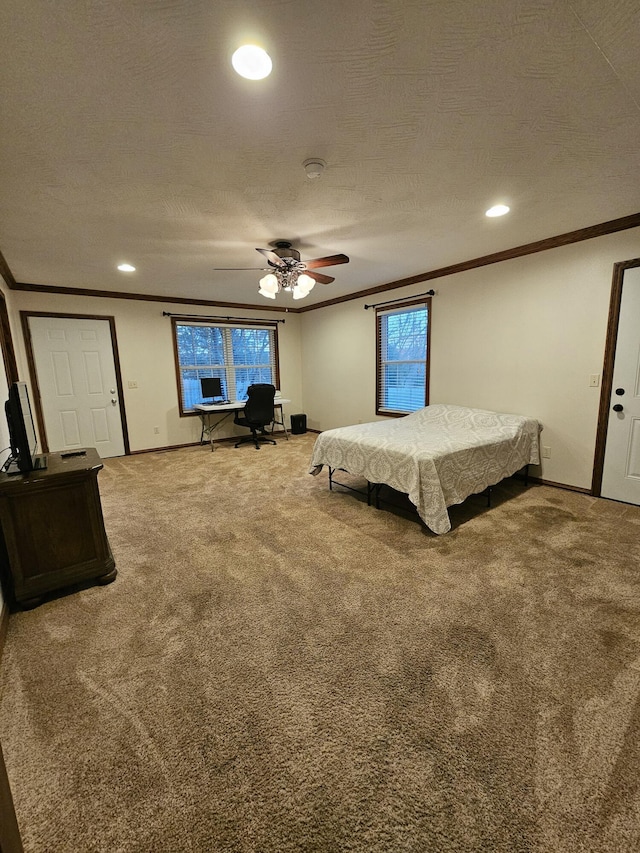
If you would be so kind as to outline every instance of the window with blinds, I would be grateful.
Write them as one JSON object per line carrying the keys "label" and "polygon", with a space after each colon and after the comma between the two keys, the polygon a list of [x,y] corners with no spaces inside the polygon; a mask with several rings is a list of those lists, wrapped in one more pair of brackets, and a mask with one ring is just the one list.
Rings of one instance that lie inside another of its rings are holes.
{"label": "window with blinds", "polygon": [[430,298],[414,302],[406,302],[389,309],[376,311],[377,335],[377,393],[376,414],[406,414],[428,405]]}
{"label": "window with blinds", "polygon": [[220,378],[223,397],[230,400],[246,400],[248,386],[255,383],[270,383],[279,388],[279,374],[277,354],[277,327],[268,325],[204,323],[195,320],[183,321],[172,318],[175,344],[181,414],[193,412],[196,404],[203,402],[200,379],[211,377]]}

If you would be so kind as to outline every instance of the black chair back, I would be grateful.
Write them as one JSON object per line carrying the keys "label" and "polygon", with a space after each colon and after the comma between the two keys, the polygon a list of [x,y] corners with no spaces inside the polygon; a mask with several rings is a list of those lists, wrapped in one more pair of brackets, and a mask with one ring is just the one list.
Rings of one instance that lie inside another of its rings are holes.
{"label": "black chair back", "polygon": [[260,425],[262,427],[272,422],[274,417],[274,408],[275,386],[267,383],[259,383],[249,386],[247,390],[248,398],[245,405],[244,410],[241,414],[249,422]]}

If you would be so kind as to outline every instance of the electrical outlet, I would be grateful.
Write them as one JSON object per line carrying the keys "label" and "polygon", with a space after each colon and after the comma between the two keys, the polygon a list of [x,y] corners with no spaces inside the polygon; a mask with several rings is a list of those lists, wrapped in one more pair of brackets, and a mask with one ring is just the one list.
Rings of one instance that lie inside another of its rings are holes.
{"label": "electrical outlet", "polygon": [[550,458],[551,452],[551,448],[548,446],[542,446],[542,458]]}
{"label": "electrical outlet", "polygon": [[154,428],[154,434],[159,434],[160,432],[159,428],[160,427],[156,426]]}
{"label": "electrical outlet", "polygon": [[138,384],[137,381],[133,380],[129,380],[128,383],[128,388],[130,389],[134,389],[138,388]]}
{"label": "electrical outlet", "polygon": [[599,387],[600,378],[600,374],[591,374],[590,377],[589,383],[589,387]]}

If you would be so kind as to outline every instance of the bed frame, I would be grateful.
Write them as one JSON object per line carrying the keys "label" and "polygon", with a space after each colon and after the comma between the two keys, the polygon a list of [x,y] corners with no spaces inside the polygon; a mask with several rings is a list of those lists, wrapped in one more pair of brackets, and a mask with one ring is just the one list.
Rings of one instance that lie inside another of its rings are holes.
{"label": "bed frame", "polygon": [[[345,469],[328,467],[329,479],[329,488],[332,492],[335,485],[358,494],[367,498],[367,505],[371,507],[373,495],[373,504],[376,509],[380,509],[380,503],[396,506],[393,502],[380,498],[380,490],[387,484],[383,483],[373,483],[367,480],[367,486],[366,491],[359,489],[341,482],[334,478],[334,472],[339,471],[349,474]],[[483,491],[476,494],[486,496],[487,500],[487,507],[491,507],[491,497],[494,486],[487,486]],[[526,464],[522,470],[523,474],[524,488],[528,488],[529,482],[529,464]],[[415,506],[413,510],[417,513]]]}

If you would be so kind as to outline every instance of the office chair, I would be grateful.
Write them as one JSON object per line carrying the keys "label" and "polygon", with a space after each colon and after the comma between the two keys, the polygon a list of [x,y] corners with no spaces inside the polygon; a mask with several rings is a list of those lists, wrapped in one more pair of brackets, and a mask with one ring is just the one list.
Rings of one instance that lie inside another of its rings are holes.
{"label": "office chair", "polygon": [[273,422],[274,416],[274,407],[275,387],[271,384],[261,383],[250,385],[247,390],[248,398],[243,410],[236,412],[234,419],[234,423],[250,429],[252,435],[244,436],[235,444],[236,448],[245,442],[252,441],[257,449],[261,449],[259,442],[267,442],[275,445],[276,441],[266,436],[265,427]]}

